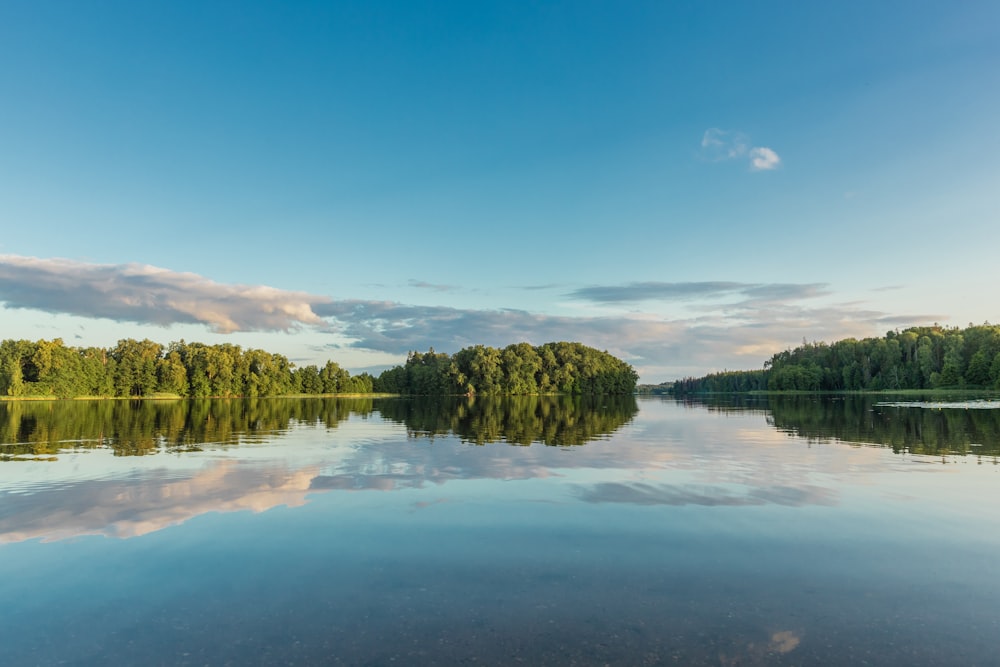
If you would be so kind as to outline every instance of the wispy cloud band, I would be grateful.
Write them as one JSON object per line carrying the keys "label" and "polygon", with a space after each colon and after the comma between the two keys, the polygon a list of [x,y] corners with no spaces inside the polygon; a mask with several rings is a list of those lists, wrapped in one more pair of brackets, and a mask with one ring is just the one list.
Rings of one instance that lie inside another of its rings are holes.
{"label": "wispy cloud band", "polygon": [[647,301],[675,301],[699,299],[713,299],[730,297],[735,295],[753,299],[757,301],[765,301],[809,298],[824,294],[827,285],[820,283],[773,283],[767,284],[712,281],[706,282],[635,282],[622,285],[590,286],[576,289],[566,295],[570,298],[605,304]]}
{"label": "wispy cloud band", "polygon": [[608,316],[569,316],[542,314],[519,309],[468,309],[368,300],[342,300],[270,287],[218,283],[201,276],[138,264],[102,265],[69,260],[0,255],[0,301],[6,307],[158,325],[200,323],[218,332],[312,329],[320,336],[330,333],[328,348],[337,347],[401,355],[411,350],[435,349],[451,352],[476,343],[500,347],[523,341],[535,344],[569,339],[606,350],[633,363],[645,380],[651,381],[730,368],[757,368],[773,353],[797,344],[803,339],[824,340],[880,334],[877,328],[946,320],[944,315],[908,315],[868,309],[857,303],[822,305],[810,299],[830,294],[825,283],[653,282],[590,286],[570,292],[570,298],[604,304],[662,300],[687,300],[688,317],[671,319],[649,313]]}
{"label": "wispy cloud band", "polygon": [[44,259],[11,255],[0,255],[0,299],[10,308],[29,308],[49,312],[159,325],[178,323],[197,323],[206,325],[218,332],[288,330],[301,325],[317,325],[323,323],[312,307],[330,299],[305,293],[260,286],[218,283],[196,274],[179,272],[142,264],[107,265],[86,263],[65,259]]}

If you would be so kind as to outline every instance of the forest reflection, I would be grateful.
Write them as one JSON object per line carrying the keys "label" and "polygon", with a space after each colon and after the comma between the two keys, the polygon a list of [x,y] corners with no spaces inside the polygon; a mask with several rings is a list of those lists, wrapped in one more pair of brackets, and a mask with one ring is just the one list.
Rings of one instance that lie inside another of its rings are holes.
{"label": "forest reflection", "polygon": [[442,436],[451,433],[470,443],[481,445],[498,442],[519,445],[538,443],[556,446],[581,445],[596,439],[605,438],[634,418],[638,411],[636,399],[631,395],[587,396],[560,396],[519,396],[476,398],[457,397],[449,400],[430,397],[420,397],[409,400],[386,400],[378,403],[378,409],[384,418],[406,425],[411,436]]}
{"label": "forest reflection", "polygon": [[173,452],[198,449],[202,445],[232,445],[248,442],[257,442],[288,430],[293,422],[323,423],[327,428],[334,428],[352,413],[371,414],[372,399],[301,399],[267,398],[263,399],[206,399],[155,401],[102,400],[90,401],[16,401],[0,403],[0,439],[3,457],[54,455],[67,449],[110,448],[116,456],[138,456],[165,450]]}
{"label": "forest reflection", "polygon": [[22,401],[0,402],[0,460],[49,457],[70,449],[108,448],[117,456],[137,456],[163,451],[175,452],[196,451],[205,445],[224,446],[258,442],[287,431],[296,423],[321,425],[331,430],[351,415],[369,416],[376,411],[388,420],[405,425],[410,437],[431,437],[454,434],[466,442],[477,444],[504,442],[512,444],[580,445],[594,439],[606,437],[633,419],[639,408],[633,395],[604,397],[532,396],[485,399],[464,397],[399,399],[346,398],[304,398],[208,399],[160,401]]}
{"label": "forest reflection", "polygon": [[760,412],[774,428],[802,438],[818,441],[837,441],[890,448],[895,452],[925,455],[978,455],[994,457],[1000,455],[1000,409],[968,409],[962,404],[954,408],[910,407],[904,404],[880,405],[887,397],[880,395],[767,395],[715,396],[703,398],[686,398],[681,402],[686,405],[707,407],[710,411]]}

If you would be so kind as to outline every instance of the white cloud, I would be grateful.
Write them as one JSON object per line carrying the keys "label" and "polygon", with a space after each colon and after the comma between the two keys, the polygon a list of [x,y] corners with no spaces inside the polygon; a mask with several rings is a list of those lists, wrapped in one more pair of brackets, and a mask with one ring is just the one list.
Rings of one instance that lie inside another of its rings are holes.
{"label": "white cloud", "polygon": [[706,160],[715,162],[746,158],[749,160],[751,171],[764,171],[776,169],[781,163],[781,157],[771,148],[752,146],[749,137],[741,132],[725,130],[718,128],[709,128],[704,132],[701,142],[701,157]]}
{"label": "white cloud", "polygon": [[85,263],[67,259],[44,259],[12,255],[0,255],[0,300],[9,308],[26,308],[49,312],[165,326],[177,323],[195,323],[208,325],[215,332],[288,330],[300,325],[321,325],[325,322],[314,313],[313,306],[330,300],[324,297],[263,286],[218,283],[196,274],[179,272],[142,264],[105,265]]}
{"label": "white cloud", "polygon": [[756,171],[765,170],[772,170],[776,168],[780,165],[781,161],[780,157],[771,149],[766,147],[755,147],[750,150],[749,156],[751,161],[751,168]]}

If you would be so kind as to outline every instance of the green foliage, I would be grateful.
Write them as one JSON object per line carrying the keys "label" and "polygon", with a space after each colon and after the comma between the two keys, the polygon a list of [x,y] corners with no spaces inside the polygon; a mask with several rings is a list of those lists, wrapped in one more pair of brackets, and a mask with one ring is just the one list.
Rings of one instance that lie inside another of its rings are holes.
{"label": "green foliage", "polygon": [[[757,371],[726,371],[719,373],[710,374],[701,378],[687,378],[675,381],[669,388],[674,394],[713,393],[739,393],[753,391],[762,391],[767,389],[768,372],[759,370]],[[662,391],[653,391],[650,393],[662,393]]]}
{"label": "green foliage", "polygon": [[323,393],[323,385],[317,365],[308,365],[298,369],[293,372],[295,389],[298,393],[309,394],[319,394]]}
{"label": "green foliage", "polygon": [[550,343],[537,348],[522,342],[501,350],[481,345],[464,349],[452,356],[434,351],[410,353],[404,366],[389,369],[376,378],[366,373],[354,377],[334,361],[297,368],[284,356],[257,349],[244,350],[233,344],[206,345],[201,343],[172,342],[166,347],[149,340],[122,339],[111,349],[66,347],[60,338],[49,341],[3,340],[0,344],[0,395],[15,397],[41,397],[64,398],[87,396],[145,397],[164,394],[190,398],[282,396],[297,393],[316,395],[341,393],[364,394],[374,392],[427,395],[489,395],[558,392],[570,394],[621,394],[634,392],[637,375],[631,366],[607,353],[576,343]]}
{"label": "green foliage", "polygon": [[534,347],[527,343],[514,344],[502,349],[479,345],[463,349],[451,356],[430,350],[426,353],[411,352],[405,365],[384,371],[374,382],[375,392],[421,395],[465,394],[470,395],[523,395],[555,392],[574,395],[629,394],[634,393],[637,375],[630,365],[606,352],[602,352],[579,343],[560,342]]}
{"label": "green foliage", "polygon": [[367,374],[355,378],[331,360],[320,370],[316,365],[298,369],[284,356],[254,349],[244,350],[233,344],[206,345],[201,343],[172,342],[167,348],[149,340],[122,339],[111,349],[66,347],[60,338],[49,341],[3,340],[0,344],[0,396],[66,398],[86,396],[114,397],[144,397],[162,394],[196,398],[212,397],[277,396],[295,393],[371,393],[373,378]]}
{"label": "green foliage", "polygon": [[109,354],[115,362],[114,381],[115,395],[140,397],[153,394],[156,390],[157,363],[160,359],[163,352],[162,346],[147,339],[140,341],[123,338]]}
{"label": "green foliage", "polygon": [[941,388],[969,388],[1000,389],[1000,326],[986,324],[967,328],[915,327],[902,332],[890,331],[884,337],[859,340],[851,338],[831,343],[805,343],[799,347],[776,354],[764,364],[764,371],[735,371],[676,381],[674,391],[679,394],[710,392],[735,392],[759,390],[784,391],[866,391]]}
{"label": "green foliage", "polygon": [[368,394],[373,392],[374,378],[366,372],[364,372],[356,376],[348,377],[341,389],[341,393],[352,394]]}
{"label": "green foliage", "polygon": [[655,385],[649,384],[639,384],[636,388],[636,393],[646,395],[666,395],[671,394],[674,390],[674,382],[666,382]]}
{"label": "green foliage", "polygon": [[26,341],[4,340],[0,345],[0,391],[3,395],[16,397],[23,396],[25,392],[25,383],[24,372],[25,360],[31,356],[27,351],[31,344]]}
{"label": "green foliage", "polygon": [[320,388],[322,393],[330,394],[347,391],[350,378],[349,373],[334,362],[328,361],[321,371],[319,371]]}

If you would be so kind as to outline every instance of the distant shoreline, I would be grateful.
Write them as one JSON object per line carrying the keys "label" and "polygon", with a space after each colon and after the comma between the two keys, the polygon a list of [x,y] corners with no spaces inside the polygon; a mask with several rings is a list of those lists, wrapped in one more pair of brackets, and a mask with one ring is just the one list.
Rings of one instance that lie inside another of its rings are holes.
{"label": "distant shoreline", "polygon": [[182,401],[205,400],[236,400],[289,399],[344,398],[380,398],[399,397],[399,394],[383,393],[334,393],[332,394],[291,394],[260,396],[215,396],[189,397],[177,395],[131,396],[80,396],[68,397],[46,396],[0,396],[0,402],[30,402],[53,401]]}

